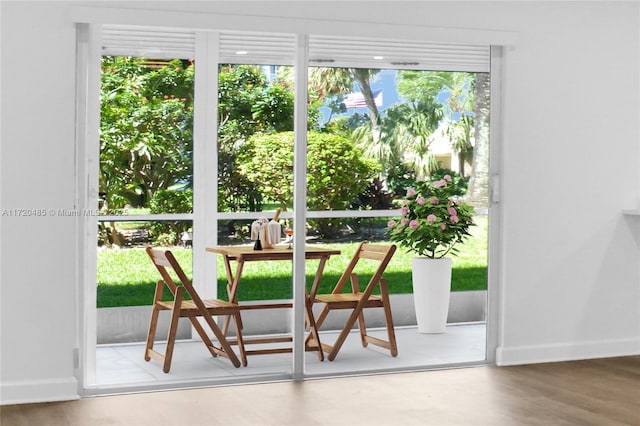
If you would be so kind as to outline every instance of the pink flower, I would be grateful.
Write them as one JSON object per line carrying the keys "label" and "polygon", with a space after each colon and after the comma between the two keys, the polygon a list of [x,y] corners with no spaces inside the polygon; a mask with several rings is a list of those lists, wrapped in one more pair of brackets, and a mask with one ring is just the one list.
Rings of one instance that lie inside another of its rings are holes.
{"label": "pink flower", "polygon": [[395,220],[389,220],[387,224],[387,227],[391,228],[395,227],[397,223],[396,222]]}
{"label": "pink flower", "polygon": [[451,182],[452,180],[451,176],[447,174],[448,175],[446,175],[442,178],[446,181]]}
{"label": "pink flower", "polygon": [[436,188],[443,187],[447,186],[447,182],[443,179],[442,180],[436,181],[433,184],[434,187]]}
{"label": "pink flower", "polygon": [[409,202],[409,201],[405,199],[403,200],[402,201],[402,206],[407,206]]}
{"label": "pink flower", "polygon": [[450,218],[450,222],[455,224],[459,222],[459,220],[458,216],[451,216]]}
{"label": "pink flower", "polygon": [[417,198],[416,201],[419,205],[424,205],[426,202],[425,198],[421,196]]}
{"label": "pink flower", "polygon": [[437,217],[433,214],[429,214],[427,217],[427,221],[430,223],[434,223],[437,219]]}
{"label": "pink flower", "polygon": [[420,176],[416,178],[417,183],[418,182],[422,182],[424,181],[424,177]]}
{"label": "pink flower", "polygon": [[409,188],[407,191],[406,197],[407,196],[412,196],[416,194],[417,193],[414,188]]}
{"label": "pink flower", "polygon": [[406,226],[409,222],[409,219],[405,217],[403,217],[400,222],[400,223],[402,226]]}
{"label": "pink flower", "polygon": [[440,224],[440,228],[443,232],[446,228],[446,224],[443,222],[441,222]]}
{"label": "pink flower", "polygon": [[430,203],[433,205],[435,205],[439,204],[439,199],[437,197],[433,197],[430,199]]}
{"label": "pink flower", "polygon": [[455,216],[457,216],[457,212],[455,208],[451,207],[449,207],[448,212],[452,217]]}
{"label": "pink flower", "polygon": [[419,224],[417,220],[411,220],[409,224],[409,227],[412,229],[417,229]]}
{"label": "pink flower", "polygon": [[403,206],[400,210],[401,211],[401,215],[405,215],[409,212],[409,208],[407,206]]}

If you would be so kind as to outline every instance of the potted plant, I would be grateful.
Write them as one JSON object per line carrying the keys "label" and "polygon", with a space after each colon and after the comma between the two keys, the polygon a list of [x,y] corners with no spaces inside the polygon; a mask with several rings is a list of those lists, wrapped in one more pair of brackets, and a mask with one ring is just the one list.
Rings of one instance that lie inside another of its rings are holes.
{"label": "potted plant", "polygon": [[432,181],[418,180],[414,187],[408,189],[406,196],[401,202],[401,218],[388,221],[387,230],[391,241],[395,242],[418,255],[412,259],[412,277],[418,330],[422,333],[441,333],[445,331],[451,285],[451,258],[445,255],[457,253],[456,245],[469,236],[469,227],[473,225],[474,208],[455,195],[455,189],[450,175],[445,175],[442,179]]}

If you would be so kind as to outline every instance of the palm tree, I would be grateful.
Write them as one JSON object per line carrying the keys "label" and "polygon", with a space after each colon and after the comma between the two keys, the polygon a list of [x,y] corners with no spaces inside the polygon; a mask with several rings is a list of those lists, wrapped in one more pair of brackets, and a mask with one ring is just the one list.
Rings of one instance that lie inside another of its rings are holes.
{"label": "palm tree", "polygon": [[474,150],[471,140],[471,136],[474,129],[474,120],[472,117],[465,115],[459,121],[454,123],[448,122],[446,126],[445,132],[450,140],[452,149],[458,153],[458,171],[461,176],[466,176],[465,164],[469,161],[472,161]]}
{"label": "palm tree", "polygon": [[353,91],[353,82],[357,83],[364,97],[367,108],[369,111],[369,117],[372,131],[376,130],[380,115],[376,105],[371,86],[371,78],[377,74],[380,70],[372,69],[350,68],[336,68],[312,67],[309,71],[309,88],[318,93],[321,98],[326,97],[345,95]]}
{"label": "palm tree", "polygon": [[380,115],[377,107],[375,103],[375,98],[374,98],[370,83],[372,77],[380,71],[375,69],[370,69],[350,68],[349,70],[353,76],[354,79],[357,83],[364,97],[366,105],[369,111],[369,115],[371,122],[371,126],[373,133],[377,130]]}
{"label": "palm tree", "polygon": [[[479,173],[478,177],[472,176],[473,185],[470,184],[470,192],[481,198],[486,191],[488,178],[481,177],[488,169],[487,134],[488,112],[488,95],[478,88],[485,84],[480,73],[476,75],[480,78],[474,93],[473,86],[474,74],[462,72],[444,72],[400,71],[397,91],[408,101],[403,104],[393,106],[387,109],[384,119],[380,116],[371,88],[371,80],[380,70],[353,68],[318,68],[310,68],[309,85],[321,98],[334,96],[339,97],[351,92],[354,81],[361,89],[368,111],[368,123],[357,128],[353,133],[353,138],[367,156],[377,160],[382,165],[381,180],[385,180],[385,173],[395,164],[402,162],[419,176],[428,176],[439,167],[430,148],[432,141],[431,136],[442,122],[455,151],[459,153],[459,170],[464,176],[464,164],[471,159],[473,163],[472,175]],[[433,100],[443,93],[443,88],[447,89],[447,95],[439,107]],[[476,139],[476,149],[471,143],[473,133]]]}
{"label": "palm tree", "polygon": [[385,139],[390,139],[392,144],[396,145],[396,151],[402,153],[400,157],[401,162],[414,171],[417,176],[426,177],[438,168],[437,161],[430,148],[433,141],[432,136],[442,118],[434,102],[415,101],[409,103],[401,104],[389,108],[384,119],[384,128],[389,130],[385,133]]}
{"label": "palm tree", "polygon": [[472,168],[473,172],[470,179],[466,195],[466,201],[470,204],[476,207],[488,207],[489,173],[489,131],[490,109],[490,75],[487,73],[476,73],[475,96],[475,106],[474,110],[475,116],[475,131],[474,133],[475,143]]}
{"label": "palm tree", "polygon": [[344,95],[350,92],[352,89],[354,79],[348,68],[344,68],[309,67],[309,88],[317,93],[322,98],[334,96]]}

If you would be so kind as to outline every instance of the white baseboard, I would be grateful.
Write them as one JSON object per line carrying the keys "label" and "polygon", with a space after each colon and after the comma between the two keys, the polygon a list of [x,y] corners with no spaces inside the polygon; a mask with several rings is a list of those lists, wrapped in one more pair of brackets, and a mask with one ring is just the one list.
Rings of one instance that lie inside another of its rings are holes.
{"label": "white baseboard", "polygon": [[501,366],[531,364],[535,363],[556,362],[586,359],[603,358],[622,356],[640,355],[640,338],[633,338],[629,339],[621,339],[594,341],[579,343],[522,346],[518,347],[498,347],[496,350],[496,364]]}
{"label": "white baseboard", "polygon": [[35,381],[16,381],[2,382],[0,385],[0,405],[5,405],[46,402],[74,400],[79,399],[78,388],[78,383],[76,379],[72,377],[67,379],[55,379]]}

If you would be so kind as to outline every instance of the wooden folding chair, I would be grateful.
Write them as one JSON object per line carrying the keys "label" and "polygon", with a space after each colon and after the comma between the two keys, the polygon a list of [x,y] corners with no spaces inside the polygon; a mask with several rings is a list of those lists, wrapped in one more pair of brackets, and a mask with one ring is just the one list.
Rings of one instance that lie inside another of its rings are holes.
{"label": "wooden folding chair", "polygon": [[[218,299],[202,300],[170,250],[164,251],[147,247],[146,251],[162,277],[156,285],[153,308],[149,328],[145,353],[145,360],[149,361],[152,357],[163,364],[163,372],[168,373],[170,369],[179,319],[183,317],[188,318],[212,356],[222,355],[230,359],[235,367],[239,367],[241,363],[221,330],[215,322],[212,316],[217,315],[233,315],[235,322],[237,339],[243,365],[247,365],[240,325],[240,314],[237,304]],[[163,354],[153,349],[155,338],[159,313],[166,310],[171,311],[171,316],[165,353]],[[203,318],[217,339],[220,346],[215,346],[198,320],[199,317]],[[172,295],[173,301],[162,301],[163,292],[166,285]],[[176,284],[173,280],[169,271],[174,271],[180,281]],[[187,294],[191,300],[185,299]]]}
{"label": "wooden folding chair", "polygon": [[[315,323],[318,330],[331,310],[348,309],[352,311],[333,346],[321,343],[322,351],[327,352],[329,361],[334,360],[357,319],[363,347],[371,343],[389,350],[394,358],[398,354],[386,280],[382,277],[383,273],[396,250],[396,246],[377,245],[361,242],[354,256],[336,285],[331,294],[316,294],[317,288],[312,288],[309,296],[312,303],[320,303],[325,304]],[[364,308],[384,308],[388,341],[370,336],[367,333],[364,317]],[[360,291],[356,269],[357,265],[364,259],[379,263],[367,285],[364,290]],[[345,285],[349,279],[351,283],[351,292],[343,292]],[[307,344],[313,344],[314,337],[310,334],[307,338]],[[380,295],[374,294],[374,290],[378,286],[380,290]]]}

